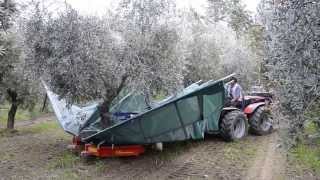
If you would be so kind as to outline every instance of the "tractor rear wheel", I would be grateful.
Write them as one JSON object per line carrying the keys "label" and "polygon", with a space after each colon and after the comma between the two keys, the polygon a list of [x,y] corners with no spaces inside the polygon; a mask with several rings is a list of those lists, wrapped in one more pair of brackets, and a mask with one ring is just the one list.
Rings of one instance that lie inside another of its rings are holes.
{"label": "tractor rear wheel", "polygon": [[248,131],[248,124],[247,119],[244,113],[239,110],[234,110],[225,114],[221,120],[220,125],[220,133],[225,140],[228,141],[233,141],[238,140],[246,136]]}
{"label": "tractor rear wheel", "polygon": [[250,118],[249,121],[250,126],[250,130],[253,134],[260,135],[264,135],[269,134],[272,132],[273,128],[272,121],[269,115],[269,113],[265,107],[266,106],[261,106],[257,108],[257,109]]}

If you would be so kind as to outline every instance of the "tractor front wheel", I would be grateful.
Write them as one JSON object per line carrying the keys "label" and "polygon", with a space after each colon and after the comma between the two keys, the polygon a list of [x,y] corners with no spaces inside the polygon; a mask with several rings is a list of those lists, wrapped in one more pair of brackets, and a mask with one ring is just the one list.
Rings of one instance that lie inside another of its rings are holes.
{"label": "tractor front wheel", "polygon": [[225,140],[228,141],[233,141],[238,140],[246,136],[248,131],[248,124],[247,119],[244,113],[239,110],[232,110],[234,111],[227,112],[221,120],[220,125],[220,133]]}
{"label": "tractor front wheel", "polygon": [[259,135],[264,135],[269,134],[272,132],[273,128],[272,121],[270,117],[270,114],[264,106],[260,106],[253,114],[249,120],[250,127],[250,131],[254,134]]}

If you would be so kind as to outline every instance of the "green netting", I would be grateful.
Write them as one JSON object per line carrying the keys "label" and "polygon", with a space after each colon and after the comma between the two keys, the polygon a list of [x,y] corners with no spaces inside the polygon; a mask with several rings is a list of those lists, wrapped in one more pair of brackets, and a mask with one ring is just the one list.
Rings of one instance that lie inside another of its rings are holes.
{"label": "green netting", "polygon": [[220,113],[224,103],[224,93],[222,92],[221,92],[211,95],[204,95],[204,119],[205,119],[207,124],[206,129],[208,131],[218,131],[219,129],[218,125]]}
{"label": "green netting", "polygon": [[128,93],[128,94],[118,101],[115,105],[110,108],[110,112],[133,112],[142,113],[146,111],[149,107],[149,106],[146,102],[146,97],[139,93]]}
{"label": "green netting", "polygon": [[218,130],[218,121],[224,102],[224,91],[223,82],[221,81],[215,82],[211,81],[200,85],[193,85],[192,88],[188,88],[174,98],[170,98],[168,102],[164,103],[160,106],[139,115],[133,118],[103,130],[93,135],[84,138],[85,141],[89,141],[94,143],[117,144],[115,145],[130,144],[145,144],[159,142],[165,142],[180,141],[188,139],[203,139],[205,132]]}
{"label": "green netting", "polygon": [[198,96],[194,96],[186,99],[181,100],[177,102],[177,108],[179,111],[179,113],[184,124],[186,124],[186,125],[194,122],[194,120],[200,120],[201,117],[200,106],[198,99]]}
{"label": "green netting", "polygon": [[165,142],[180,141],[188,139],[203,139],[205,133],[219,130],[218,126],[220,113],[223,107],[225,99],[225,92],[223,80],[217,81],[209,81],[200,85],[196,83],[186,88],[174,96],[172,96],[158,103],[154,103],[150,105],[146,102],[145,97],[138,93],[131,93],[118,98],[110,111],[115,116],[115,114],[129,114],[124,120],[119,118],[112,118],[114,125],[106,129],[101,122],[100,114],[98,106],[98,103],[83,108],[76,106],[71,106],[71,108],[66,108],[66,103],[63,99],[59,99],[57,95],[47,89],[48,94],[54,110],[62,127],[68,132],[81,137],[83,141],[90,142],[97,144],[113,144],[117,145],[130,144],[144,144],[160,142]]}

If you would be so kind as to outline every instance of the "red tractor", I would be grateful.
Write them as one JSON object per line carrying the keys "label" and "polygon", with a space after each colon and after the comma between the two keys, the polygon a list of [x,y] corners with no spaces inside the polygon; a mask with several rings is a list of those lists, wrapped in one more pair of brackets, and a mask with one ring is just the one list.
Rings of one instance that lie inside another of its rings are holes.
{"label": "red tractor", "polygon": [[229,141],[237,140],[242,138],[247,135],[248,129],[252,133],[256,135],[265,135],[271,133],[273,129],[273,121],[271,115],[270,107],[272,102],[272,94],[270,93],[259,90],[258,91],[256,86],[255,88],[256,89],[247,96],[244,96],[244,100],[241,107],[230,106],[230,103],[226,103],[226,106],[224,107],[220,117],[220,121],[219,125],[220,133],[223,137],[225,139]]}

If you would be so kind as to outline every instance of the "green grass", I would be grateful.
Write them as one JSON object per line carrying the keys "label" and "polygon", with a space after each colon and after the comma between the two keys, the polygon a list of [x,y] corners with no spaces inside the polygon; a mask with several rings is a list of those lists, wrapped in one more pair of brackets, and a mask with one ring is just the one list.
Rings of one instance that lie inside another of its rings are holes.
{"label": "green grass", "polygon": [[305,134],[309,135],[313,135],[319,132],[317,125],[315,123],[308,121],[305,126],[304,131]]}
{"label": "green grass", "polygon": [[298,163],[303,166],[309,169],[310,168],[318,174],[320,175],[320,146],[317,147],[319,148],[312,147],[304,144],[300,144],[296,146],[298,147],[293,148],[293,149],[291,152],[297,162]]}
{"label": "green grass", "polygon": [[37,133],[41,133],[45,132],[52,131],[59,129],[60,127],[56,121],[47,121],[49,122],[44,122],[37,124],[31,126],[18,128],[18,131],[22,132]]}
{"label": "green grass", "polygon": [[242,145],[245,143],[247,144],[247,142],[245,141],[234,141],[236,142],[231,142],[227,144],[225,149],[224,150],[224,155],[226,159],[235,160],[240,160],[244,157],[248,157],[252,158],[256,155],[258,148],[256,145],[249,144],[246,146]]}
{"label": "green grass", "polygon": [[79,176],[74,170],[68,169],[69,170],[64,170],[63,173],[58,179],[67,180],[75,180],[84,179],[84,178]]}
{"label": "green grass", "polygon": [[56,159],[56,160],[49,164],[49,169],[66,169],[75,167],[76,165],[80,163],[80,157],[68,151],[67,151],[63,153]]}
{"label": "green grass", "polygon": [[[31,111],[18,108],[15,118],[16,121],[19,121],[32,119],[37,117],[43,114],[45,114],[45,112],[40,112],[40,106],[34,106],[36,107],[32,110]],[[5,105],[0,106],[0,124],[2,124],[2,125],[7,123],[8,114],[10,107],[11,106],[7,104]]]}
{"label": "green grass", "polygon": [[169,96],[173,94],[168,94],[168,93],[162,90],[159,90],[154,93],[156,94],[153,94],[151,98],[152,98],[152,101],[159,101],[163,100]]}
{"label": "green grass", "polygon": [[319,129],[316,124],[311,121],[308,121],[305,125],[304,131],[304,135],[305,139],[298,143],[297,146],[292,149],[290,153],[293,158],[293,159],[297,165],[307,169],[311,169],[313,171],[318,175],[320,175],[320,138],[309,139],[308,137],[311,135],[315,135],[315,134],[319,133]]}
{"label": "green grass", "polygon": [[[65,151],[62,153],[52,161],[48,164],[48,170],[57,173],[57,179],[68,179],[73,180],[82,179],[84,180],[89,179],[87,180],[92,179],[91,175],[96,174],[93,176],[101,176],[104,171],[106,166],[105,164],[105,160],[101,159],[99,159],[95,160],[88,164],[88,161],[87,161],[79,156],[70,152],[71,151]],[[78,169],[80,169],[84,170],[83,172]],[[88,171],[90,171],[89,175]]]}
{"label": "green grass", "polygon": [[69,136],[64,132],[56,121],[46,121],[48,122],[43,122],[36,124],[28,126],[20,127],[17,128],[12,130],[8,129],[0,129],[0,138],[3,137],[9,137],[22,135],[27,134],[37,134],[50,132],[51,133],[55,133],[53,134],[57,137],[63,138],[69,138]]}
{"label": "green grass", "polygon": [[48,164],[48,170],[55,172],[60,172],[56,175],[58,175],[57,179],[66,179],[71,180],[84,179],[84,177],[81,177],[77,171],[79,164],[81,161],[80,157],[68,151],[66,151],[64,152]]}

